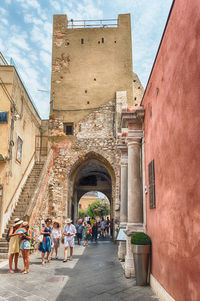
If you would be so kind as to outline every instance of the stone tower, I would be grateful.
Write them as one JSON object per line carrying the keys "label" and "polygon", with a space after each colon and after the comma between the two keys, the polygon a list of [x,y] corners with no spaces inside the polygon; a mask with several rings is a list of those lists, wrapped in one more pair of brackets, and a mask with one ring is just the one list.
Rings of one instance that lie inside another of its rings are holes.
{"label": "stone tower", "polygon": [[43,192],[43,200],[41,204],[39,223],[48,215],[63,223],[66,217],[71,217],[75,222],[78,216],[78,205],[81,198],[86,192],[97,191],[105,194],[110,201],[111,217],[115,224],[119,223],[120,211],[120,150],[117,143],[118,135],[121,128],[120,124],[122,107],[132,106],[136,97],[138,105],[138,95],[134,94],[134,84],[140,88],[141,84],[132,70],[131,22],[129,14],[119,15],[117,20],[87,21],[82,21],[77,25],[76,21],[68,21],[66,15],[55,15],[53,25],[52,69],[51,92],[51,106],[49,124],[49,153],[46,163],[46,168],[48,172]]}
{"label": "stone tower", "polygon": [[78,28],[73,24],[69,29],[67,15],[54,15],[53,26],[52,70],[51,101],[52,101],[51,112],[57,117],[63,116],[65,122],[77,122],[89,113],[93,109],[116,99],[116,91],[127,91],[127,101],[129,105],[133,105],[133,96],[132,85],[133,81],[132,62],[132,54],[131,31],[130,14],[118,15],[118,20],[112,21],[113,27],[105,24],[99,27],[93,27],[89,24],[90,27],[84,27]]}

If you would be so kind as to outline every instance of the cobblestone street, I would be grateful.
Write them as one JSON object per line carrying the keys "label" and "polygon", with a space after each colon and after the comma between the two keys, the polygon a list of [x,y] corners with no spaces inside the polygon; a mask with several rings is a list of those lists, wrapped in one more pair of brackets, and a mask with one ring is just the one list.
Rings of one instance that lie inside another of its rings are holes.
{"label": "cobblestone street", "polygon": [[[85,249],[81,246],[76,246],[74,252],[74,258],[72,262],[63,263],[62,249],[60,250],[59,259],[51,262],[44,267],[41,265],[40,254],[31,255],[31,260],[30,273],[26,275],[18,273],[13,275],[8,273],[8,265],[2,267],[3,263],[0,263],[0,300],[11,300],[16,301],[20,300],[37,301],[45,300],[52,301],[83,301],[87,300],[104,301],[119,301],[151,301],[158,300],[154,295],[149,287],[136,287],[134,279],[125,279],[121,265],[117,258],[117,246],[108,241],[97,242],[97,244],[91,244]],[[21,257],[19,267],[22,268],[22,260]]]}

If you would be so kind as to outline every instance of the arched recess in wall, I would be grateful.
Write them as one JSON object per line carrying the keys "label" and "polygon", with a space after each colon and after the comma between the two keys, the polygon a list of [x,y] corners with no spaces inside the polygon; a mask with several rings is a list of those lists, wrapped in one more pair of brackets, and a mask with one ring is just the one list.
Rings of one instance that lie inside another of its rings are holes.
{"label": "arched recess in wall", "polygon": [[68,216],[71,216],[74,222],[78,219],[78,204],[81,197],[86,193],[92,191],[98,191],[104,193],[110,201],[111,211],[111,218],[114,218],[115,198],[115,193],[116,181],[115,172],[108,160],[101,155],[95,152],[89,152],[82,157],[78,159],[72,167],[68,179],[69,179],[68,186]]}

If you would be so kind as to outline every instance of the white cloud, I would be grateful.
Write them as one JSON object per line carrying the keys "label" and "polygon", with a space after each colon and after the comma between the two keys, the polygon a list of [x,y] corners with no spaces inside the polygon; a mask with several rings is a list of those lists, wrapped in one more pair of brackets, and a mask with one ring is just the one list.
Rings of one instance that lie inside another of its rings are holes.
{"label": "white cloud", "polygon": [[8,25],[8,20],[4,18],[1,18],[1,22],[6,25]]}
{"label": "white cloud", "polygon": [[0,14],[3,15],[7,15],[7,10],[1,7],[0,8]]}
{"label": "white cloud", "polygon": [[53,9],[57,11],[61,11],[61,5],[57,2],[59,1],[51,0],[50,1],[50,3]]}
{"label": "white cloud", "polygon": [[51,55],[45,51],[40,51],[40,56],[41,60],[46,67],[50,70],[51,66]]}
{"label": "white cloud", "polygon": [[38,9],[40,8],[40,5],[38,1],[36,0],[16,0],[16,2],[19,2],[23,8],[27,9],[28,10],[29,8],[33,8]]}
{"label": "white cloud", "polygon": [[28,44],[26,40],[26,35],[20,34],[16,34],[12,36],[10,36],[12,37],[8,39],[8,43],[11,44],[11,48],[13,44],[14,45],[15,45],[20,48],[24,50],[24,51],[28,51],[30,50],[30,46]]}

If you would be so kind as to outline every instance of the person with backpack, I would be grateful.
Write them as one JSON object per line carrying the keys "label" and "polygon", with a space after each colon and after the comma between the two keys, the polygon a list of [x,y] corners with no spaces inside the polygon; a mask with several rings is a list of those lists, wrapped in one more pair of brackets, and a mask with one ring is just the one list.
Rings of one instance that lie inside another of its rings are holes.
{"label": "person with backpack", "polygon": [[32,231],[33,230],[29,229],[29,225],[28,222],[23,222],[22,226],[25,230],[26,231],[22,234],[20,234],[21,241],[20,246],[20,250],[21,250],[24,263],[24,270],[22,272],[23,274],[27,274],[29,272],[30,258],[30,250],[32,235]]}
{"label": "person with backpack", "polygon": [[[15,218],[14,223],[14,225],[10,228],[9,233],[9,240],[10,238],[9,245],[9,271],[12,275],[14,272],[21,272],[21,271],[18,267],[18,261],[20,246],[20,233],[19,229],[21,226],[23,222],[23,220],[18,219],[20,218]],[[15,268],[13,271],[12,267],[13,259],[14,257]]]}

